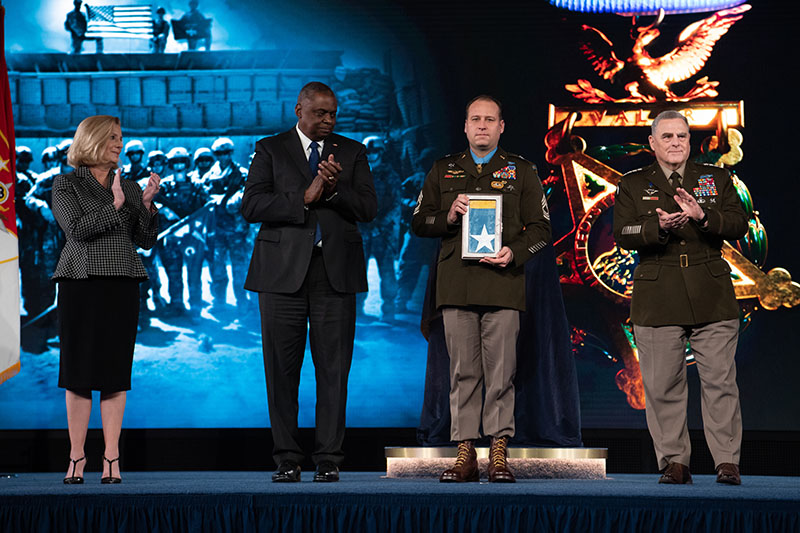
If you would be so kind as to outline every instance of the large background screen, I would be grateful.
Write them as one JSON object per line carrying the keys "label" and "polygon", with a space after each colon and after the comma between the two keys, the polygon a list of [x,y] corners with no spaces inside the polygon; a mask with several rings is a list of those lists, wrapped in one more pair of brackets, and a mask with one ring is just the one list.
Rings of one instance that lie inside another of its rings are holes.
{"label": "large background screen", "polygon": [[[547,163],[545,142],[550,104],[562,107],[583,105],[566,86],[585,79],[615,100],[627,96],[625,85],[641,77],[629,63],[614,81],[598,77],[585,53],[589,26],[600,29],[622,62],[630,54],[638,31],[655,19],[562,10],[542,0],[454,4],[450,2],[200,0],[199,19],[187,15],[189,2],[91,1],[80,6],[93,38],[76,44],[64,24],[72,5],[66,0],[17,0],[6,6],[6,48],[18,147],[26,146],[30,156],[18,156],[30,192],[17,185],[22,293],[22,370],[0,388],[0,429],[66,428],[63,390],[57,388],[59,355],[52,274],[63,238],[48,209],[47,178],[66,170],[64,152],[79,120],[96,113],[120,116],[127,146],[121,162],[133,180],[140,168],[160,164],[162,176],[189,174],[202,190],[192,206],[169,213],[160,245],[144,258],[153,279],[147,284],[124,425],[137,428],[254,427],[268,426],[257,298],[242,289],[256,228],[237,217],[233,198],[246,177],[255,140],[293,128],[297,92],[308,81],[321,80],[336,90],[339,106],[337,133],[366,142],[381,207],[377,220],[361,228],[368,257],[369,292],[359,297],[354,357],[350,377],[347,420],[352,427],[415,427],[420,420],[428,346],[419,329],[428,272],[437,244],[409,235],[409,218],[426,173],[435,159],[466,148],[463,105],[473,96],[488,92],[503,101],[506,127],[501,146],[536,163],[548,194],[555,238],[562,246],[576,237],[562,168]],[[793,132],[798,101],[791,77],[800,9],[783,2],[757,2],[720,38],[701,70],[671,87],[675,94],[688,94],[704,75],[714,88],[697,102],[743,102],[743,156],[734,169],[748,188],[768,239],[768,252],[752,260],[765,273],[778,266],[800,276],[796,232],[798,190]],[[559,266],[578,373],[583,427],[645,428],[644,414],[622,383],[625,306],[593,291],[592,284],[573,275],[560,255]],[[767,310],[758,298],[741,299],[743,327],[737,358],[745,429],[800,430],[800,398],[792,384],[800,373],[800,317],[796,306]],[[600,160],[622,172],[653,160],[645,148],[648,129],[621,123],[619,128],[574,127],[597,157],[608,147],[620,153]],[[670,53],[683,29],[713,13],[668,14],[648,52],[654,58]],[[150,19],[163,7],[170,30],[162,52],[153,49],[152,28],[128,29],[122,5],[143,7]],[[314,426],[315,381],[309,352],[301,376],[300,425]],[[714,130],[692,131],[692,154],[701,154]],[[599,219],[590,246],[601,246],[607,219]],[[699,401],[693,401],[690,424],[700,427]],[[691,366],[691,391],[697,397],[697,372]],[[91,423],[100,426],[97,409]]]}

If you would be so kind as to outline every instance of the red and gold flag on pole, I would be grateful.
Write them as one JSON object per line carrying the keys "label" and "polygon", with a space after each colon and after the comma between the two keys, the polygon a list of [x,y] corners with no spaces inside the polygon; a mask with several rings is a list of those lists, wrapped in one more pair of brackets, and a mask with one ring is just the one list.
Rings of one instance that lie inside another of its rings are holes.
{"label": "red and gold flag on pole", "polygon": [[0,4],[0,239],[0,384],[18,373],[20,368],[20,298],[19,283],[18,244],[14,197],[16,177],[15,164],[16,157],[9,77],[5,57],[4,25],[5,8]]}

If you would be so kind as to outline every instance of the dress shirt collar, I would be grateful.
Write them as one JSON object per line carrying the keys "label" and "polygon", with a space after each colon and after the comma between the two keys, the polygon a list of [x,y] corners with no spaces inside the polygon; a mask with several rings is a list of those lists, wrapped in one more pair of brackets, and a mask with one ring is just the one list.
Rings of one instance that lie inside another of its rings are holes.
{"label": "dress shirt collar", "polygon": [[[297,132],[301,142],[306,158],[308,159],[310,155],[310,145],[312,140],[305,135],[300,129],[298,123],[295,128]],[[321,156],[324,149],[324,139],[319,141],[315,141],[318,143],[320,156]]]}
{"label": "dress shirt collar", "polygon": [[[686,163],[685,160],[682,165],[678,168],[676,170],[672,170],[664,166],[659,163],[661,169],[668,181],[673,172],[677,172],[681,176],[681,180],[685,179]],[[680,185],[675,185],[676,188]]]}

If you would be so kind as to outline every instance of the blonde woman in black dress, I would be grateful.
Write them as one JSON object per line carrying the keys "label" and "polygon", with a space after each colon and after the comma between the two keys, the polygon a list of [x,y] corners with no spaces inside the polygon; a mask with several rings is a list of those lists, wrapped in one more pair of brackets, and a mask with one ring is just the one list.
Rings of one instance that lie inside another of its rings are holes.
{"label": "blonde woman in black dress", "polygon": [[68,152],[68,161],[75,171],[55,177],[52,192],[52,204],[55,217],[67,238],[53,277],[59,284],[58,311],[61,355],[58,386],[66,389],[66,404],[71,451],[65,484],[83,483],[83,473],[86,462],[84,447],[92,405],[92,390],[100,390],[100,407],[105,445],[101,483],[121,483],[119,461],[119,440],[127,393],[130,389],[132,361],[137,329],[139,302],[139,283],[148,278],[136,247],[149,249],[156,243],[158,232],[158,218],[153,199],[159,189],[159,176],[152,173],[143,192],[136,182],[121,179],[118,163],[123,144],[120,122],[115,116],[90,116],[79,124]]}

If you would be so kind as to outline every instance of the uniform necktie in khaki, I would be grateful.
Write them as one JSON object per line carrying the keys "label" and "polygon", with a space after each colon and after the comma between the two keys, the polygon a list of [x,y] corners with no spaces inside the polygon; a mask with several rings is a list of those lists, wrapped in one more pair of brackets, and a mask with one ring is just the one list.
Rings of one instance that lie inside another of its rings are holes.
{"label": "uniform necktie in khaki", "polygon": [[673,172],[670,176],[669,178],[670,182],[673,187],[677,187],[682,186],[682,178],[680,174],[676,172]]}
{"label": "uniform necktie in khaki", "polygon": [[477,171],[479,174],[482,170],[483,163],[478,163],[476,165]]}

